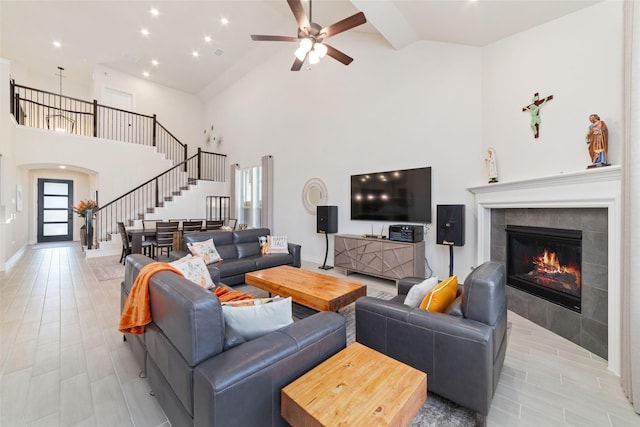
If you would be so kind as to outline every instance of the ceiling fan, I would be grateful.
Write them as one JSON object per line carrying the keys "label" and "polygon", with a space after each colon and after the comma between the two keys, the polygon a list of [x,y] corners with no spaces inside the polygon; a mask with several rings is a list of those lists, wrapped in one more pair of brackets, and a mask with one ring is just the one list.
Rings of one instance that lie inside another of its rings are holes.
{"label": "ceiling fan", "polygon": [[363,24],[367,22],[364,13],[360,12],[333,24],[327,27],[322,27],[318,24],[312,21],[312,0],[309,0],[309,15],[306,14],[301,0],[287,0],[288,3],[298,24],[298,36],[251,35],[252,40],[257,41],[277,41],[300,42],[300,47],[295,51],[296,59],[291,67],[291,71],[299,71],[307,57],[310,64],[318,63],[320,58],[328,55],[337,60],[345,65],[349,65],[354,59],[324,42],[328,38]]}

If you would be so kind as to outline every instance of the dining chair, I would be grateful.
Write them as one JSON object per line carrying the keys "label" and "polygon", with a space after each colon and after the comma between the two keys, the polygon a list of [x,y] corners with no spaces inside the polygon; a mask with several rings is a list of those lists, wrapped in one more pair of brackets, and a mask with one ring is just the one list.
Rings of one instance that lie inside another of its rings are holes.
{"label": "dining chair", "polygon": [[171,250],[173,249],[174,237],[175,232],[178,231],[179,222],[156,222],[156,228],[155,241],[152,242],[153,246],[153,258],[158,260],[161,253],[166,250],[167,258]]}
{"label": "dining chair", "polygon": [[187,234],[202,231],[202,221],[183,221],[182,226],[182,228],[183,234]]}
{"label": "dining chair", "polygon": [[[126,256],[132,253],[132,247],[131,242],[123,222],[117,222],[118,231],[121,237],[122,243],[122,251],[120,261],[124,265]],[[151,241],[146,241],[142,240],[142,248],[143,254],[147,255],[151,255],[152,245]]]}
{"label": "dining chair", "polygon": [[224,224],[224,220],[207,220],[206,223],[206,227],[205,227],[207,231],[220,229]]}

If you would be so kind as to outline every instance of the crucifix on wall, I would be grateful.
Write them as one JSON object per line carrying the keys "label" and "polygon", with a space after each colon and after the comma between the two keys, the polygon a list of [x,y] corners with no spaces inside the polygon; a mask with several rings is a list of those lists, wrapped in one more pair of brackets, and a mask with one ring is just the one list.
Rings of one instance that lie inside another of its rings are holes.
{"label": "crucifix on wall", "polygon": [[532,103],[527,106],[522,108],[522,112],[527,111],[531,114],[531,120],[530,127],[534,134],[534,138],[539,138],[539,127],[541,120],[539,116],[540,110],[542,106],[548,101],[553,100],[553,95],[550,95],[543,99],[539,99],[539,93],[536,92],[532,99]]}

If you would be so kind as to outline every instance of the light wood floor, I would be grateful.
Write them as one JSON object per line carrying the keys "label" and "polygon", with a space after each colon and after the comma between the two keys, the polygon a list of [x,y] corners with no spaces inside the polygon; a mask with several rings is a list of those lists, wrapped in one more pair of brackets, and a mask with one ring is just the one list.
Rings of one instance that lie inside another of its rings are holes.
{"label": "light wood floor", "polygon": [[[0,274],[0,427],[23,426],[170,426],[149,390],[147,381],[138,377],[138,368],[118,331],[120,279],[98,281],[76,243],[72,245],[38,245],[28,248],[12,269]],[[639,426],[640,421],[621,391],[618,378],[607,371],[604,360],[510,312],[512,327],[504,368],[487,422],[488,426]],[[393,283],[353,274],[352,279],[366,282],[372,290],[394,292]],[[303,267],[317,271],[317,265],[306,263]],[[341,271],[329,270],[328,274],[341,275]]]}

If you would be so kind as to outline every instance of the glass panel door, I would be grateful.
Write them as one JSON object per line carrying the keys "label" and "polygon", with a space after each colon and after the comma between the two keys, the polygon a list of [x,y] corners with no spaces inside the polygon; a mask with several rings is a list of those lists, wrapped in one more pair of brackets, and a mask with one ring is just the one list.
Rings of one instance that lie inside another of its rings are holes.
{"label": "glass panel door", "polygon": [[69,180],[46,179],[40,178],[38,182],[38,243],[42,242],[73,241],[73,212],[71,208],[72,204],[73,188],[73,181]]}

